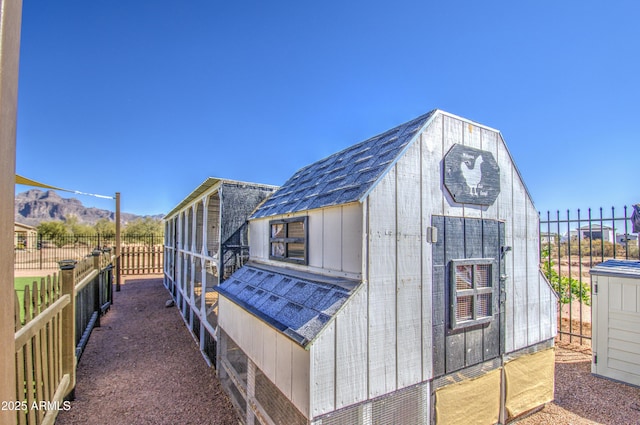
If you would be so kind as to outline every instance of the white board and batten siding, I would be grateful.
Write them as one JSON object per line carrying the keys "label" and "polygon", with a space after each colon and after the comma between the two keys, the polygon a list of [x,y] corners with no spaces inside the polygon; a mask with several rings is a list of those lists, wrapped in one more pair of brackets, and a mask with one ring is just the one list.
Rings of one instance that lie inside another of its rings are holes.
{"label": "white board and batten siding", "polygon": [[607,270],[597,267],[591,270],[594,292],[592,296],[593,332],[593,349],[595,358],[592,367],[592,373],[614,379],[640,387],[640,263],[634,262],[633,267],[637,269],[636,273],[627,275],[604,274]]}
{"label": "white board and batten siding", "polygon": [[[504,274],[508,277],[505,283],[506,300],[505,325],[505,351],[510,352],[553,338],[557,332],[555,314],[557,299],[553,290],[539,271],[539,249],[538,245],[539,217],[523,181],[514,163],[501,134],[497,131],[443,112],[442,150],[445,154],[456,143],[491,152],[500,167],[500,192],[495,202],[489,206],[478,206],[455,203],[444,187],[440,185],[445,201],[442,214],[446,215],[497,220],[505,222],[505,244],[513,249],[506,253]],[[426,141],[438,146],[439,140]],[[431,214],[441,214],[434,209]],[[431,137],[438,137],[434,131]]]}
{"label": "white board and batten siding", "polygon": [[265,375],[305,416],[309,417],[310,383],[310,353],[287,337],[224,297],[219,297],[219,324],[229,337],[234,341]]}
{"label": "white board and batten siding", "polygon": [[295,217],[307,216],[308,234],[308,265],[300,266],[288,263],[287,267],[303,270],[309,272],[358,279],[362,278],[362,205],[358,203],[352,203],[339,206],[299,212],[291,214],[251,220],[249,226],[251,259],[278,267],[284,264],[280,261],[269,260],[269,237],[270,233],[269,222],[273,220]]}

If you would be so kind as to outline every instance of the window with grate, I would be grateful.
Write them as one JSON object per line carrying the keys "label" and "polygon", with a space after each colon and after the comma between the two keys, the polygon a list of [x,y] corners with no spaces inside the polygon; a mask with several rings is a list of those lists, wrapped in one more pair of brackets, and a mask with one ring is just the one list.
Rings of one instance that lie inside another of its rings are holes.
{"label": "window with grate", "polygon": [[276,260],[292,262],[302,264],[307,264],[308,253],[307,234],[307,216],[303,217],[298,217],[287,219],[270,221],[270,258]]}
{"label": "window with grate", "polygon": [[493,280],[493,259],[467,259],[463,260],[451,260],[451,329],[457,329],[488,322],[493,319],[493,295],[495,286]]}

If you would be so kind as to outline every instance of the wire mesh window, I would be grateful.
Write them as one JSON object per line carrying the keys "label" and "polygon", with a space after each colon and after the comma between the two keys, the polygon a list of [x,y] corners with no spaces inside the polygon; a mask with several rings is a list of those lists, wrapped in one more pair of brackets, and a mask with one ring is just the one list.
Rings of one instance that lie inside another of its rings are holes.
{"label": "wire mesh window", "polygon": [[493,295],[494,291],[493,272],[494,259],[467,259],[463,260],[452,260],[451,269],[451,327],[454,329],[467,327],[490,321],[493,317]]}
{"label": "wire mesh window", "polygon": [[308,236],[307,216],[288,219],[270,221],[270,258],[276,260],[307,264],[308,252]]}

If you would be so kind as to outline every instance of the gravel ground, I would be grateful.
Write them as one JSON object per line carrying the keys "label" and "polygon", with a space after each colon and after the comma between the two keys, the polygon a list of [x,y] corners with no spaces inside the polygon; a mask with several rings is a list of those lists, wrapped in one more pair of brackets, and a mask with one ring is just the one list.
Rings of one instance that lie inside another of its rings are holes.
{"label": "gravel ground", "polygon": [[134,280],[126,280],[119,292],[114,292],[114,305],[102,319],[101,327],[94,329],[78,367],[75,398],[69,411],[61,411],[56,422],[58,425],[79,424],[121,424],[125,425],[142,424],[238,424],[237,418],[215,375],[214,369],[208,366],[175,307],[166,308],[165,303],[170,297],[160,278],[143,279],[137,276]]}
{"label": "gravel ground", "polygon": [[[60,425],[77,424],[218,424],[225,425],[238,424],[238,420],[230,403],[215,376],[214,369],[208,367],[175,307],[165,308],[165,301],[170,298],[160,279],[137,276],[123,284],[121,292],[115,292],[114,306],[102,320],[102,326],[94,330],[79,364],[77,375],[76,399],[72,402],[70,411],[61,411],[56,423]],[[533,414],[518,421],[518,425],[557,424],[640,424],[640,388],[593,376],[590,372],[591,348],[558,342],[556,354],[556,378],[555,401]]]}
{"label": "gravel ground", "polygon": [[543,409],[532,415],[517,422],[520,425],[531,425],[546,424],[561,425],[614,424],[618,425],[627,424],[640,425],[640,388],[613,381],[608,379],[595,377],[591,373],[591,352],[590,347],[581,346],[558,342],[556,353],[555,384],[555,401],[546,405]]}

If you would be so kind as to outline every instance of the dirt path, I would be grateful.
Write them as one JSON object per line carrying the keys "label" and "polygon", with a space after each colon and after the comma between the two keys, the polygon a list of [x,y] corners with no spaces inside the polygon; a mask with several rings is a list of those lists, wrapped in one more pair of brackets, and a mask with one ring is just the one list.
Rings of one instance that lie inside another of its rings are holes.
{"label": "dirt path", "polygon": [[55,424],[127,424],[237,424],[238,421],[228,400],[215,376],[214,369],[208,367],[175,307],[166,308],[165,303],[170,297],[160,278],[137,278],[125,281],[120,292],[114,292],[114,305],[102,320],[101,327],[94,329],[78,368],[75,398],[69,411],[61,411]]}

